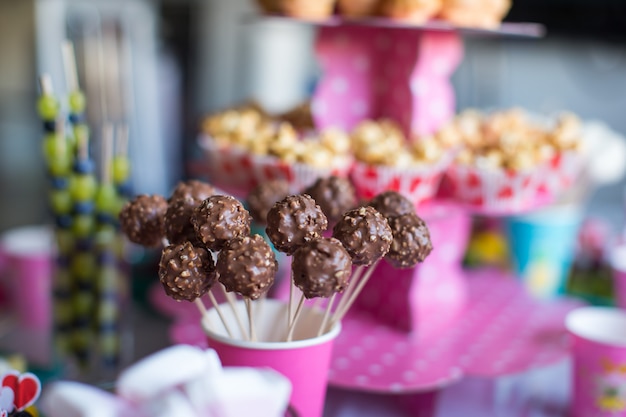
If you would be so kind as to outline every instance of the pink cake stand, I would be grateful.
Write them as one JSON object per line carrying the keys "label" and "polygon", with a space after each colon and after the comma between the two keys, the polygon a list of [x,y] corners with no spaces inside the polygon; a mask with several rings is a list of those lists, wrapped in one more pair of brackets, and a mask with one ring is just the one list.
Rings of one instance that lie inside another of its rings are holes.
{"label": "pink cake stand", "polygon": [[431,134],[454,115],[455,106],[454,93],[450,78],[462,58],[463,50],[461,36],[501,36],[538,37],[543,35],[544,29],[542,25],[527,23],[503,23],[498,29],[490,30],[455,27],[443,21],[431,21],[424,25],[415,25],[383,18],[376,18],[353,20],[335,17],[319,21],[311,21],[276,16],[267,18],[298,24],[309,24],[317,26],[318,30],[315,46],[316,54],[323,73],[312,100],[313,117],[317,128],[338,127],[348,130],[363,119],[391,118],[401,125],[406,133]]}

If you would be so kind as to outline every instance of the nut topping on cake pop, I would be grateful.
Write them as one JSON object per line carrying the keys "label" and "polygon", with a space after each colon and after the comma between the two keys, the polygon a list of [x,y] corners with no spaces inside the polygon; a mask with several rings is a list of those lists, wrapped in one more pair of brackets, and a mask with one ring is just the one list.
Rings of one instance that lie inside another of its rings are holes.
{"label": "nut topping on cake pop", "polygon": [[342,292],[349,282],[352,270],[352,262],[350,256],[339,240],[332,238],[318,238],[298,248],[293,254],[292,265],[293,278],[296,286],[301,289],[307,299],[318,297],[328,297],[337,292]]}
{"label": "nut topping on cake pop", "polygon": [[298,247],[321,236],[321,234],[328,226],[328,220],[313,198],[305,194],[289,196],[274,205],[267,215],[267,224],[266,231],[269,238],[276,248],[276,249],[289,255],[293,254]]}
{"label": "nut topping on cake pop", "polygon": [[201,201],[190,197],[185,197],[170,201],[165,216],[165,234],[170,243],[175,244],[181,244],[187,241],[191,242],[197,246],[201,246],[201,242],[197,235],[191,222],[191,218],[195,210],[201,203]]}
{"label": "nut topping on cake pop", "polygon": [[191,302],[207,293],[215,281],[216,277],[214,261],[210,254],[205,248],[195,247],[189,242],[183,244],[171,245],[163,250],[159,266],[159,277],[167,295],[176,300],[186,300]]}
{"label": "nut topping on cake pop", "polygon": [[337,222],[346,211],[354,208],[357,204],[355,189],[349,180],[345,178],[334,176],[319,179],[312,185],[306,189],[305,193],[311,196],[320,207],[331,223]]}
{"label": "nut topping on cake pop", "polygon": [[150,196],[146,195],[139,195],[123,207],[119,215],[120,225],[123,232],[132,242],[149,247],[159,246],[164,235],[164,218],[167,208],[167,202],[162,196],[154,195]]}
{"label": "nut topping on cake pop", "polygon": [[231,240],[219,253],[216,266],[220,281],[229,292],[233,291],[245,297],[252,299],[257,299],[273,285],[278,266],[274,253],[268,243],[259,235],[240,236]]}
{"label": "nut topping on cake pop", "polygon": [[246,236],[250,234],[250,225],[251,219],[249,213],[238,200],[231,196],[225,196],[218,195],[210,197],[203,201],[199,207],[194,211],[192,218],[193,225],[198,236],[208,249],[217,251],[222,249],[228,241],[239,236]]}
{"label": "nut topping on cake pop", "polygon": [[215,194],[216,190],[212,185],[197,180],[180,181],[175,188],[169,200],[171,202],[183,198],[192,198],[196,200],[202,201]]}
{"label": "nut topping on cake pop", "polygon": [[418,263],[423,262],[433,249],[428,228],[423,220],[414,213],[410,213],[402,215],[388,218],[388,222],[393,234],[393,240],[390,249],[385,258],[394,268],[409,268],[414,266]]}
{"label": "nut topping on cake pop", "polygon": [[271,181],[263,182],[253,189],[247,197],[247,202],[249,207],[250,213],[255,221],[260,224],[266,224],[267,215],[269,211],[275,203],[282,200],[289,195],[289,183],[285,180],[273,180]]}
{"label": "nut topping on cake pop", "polygon": [[370,201],[368,205],[372,206],[386,218],[412,213],[415,213],[415,206],[411,201],[401,194],[396,191],[389,190],[379,194]]}
{"label": "nut topping on cake pop", "polygon": [[362,207],[346,212],[343,217],[333,228],[333,236],[341,242],[352,258],[353,265],[369,265],[381,258],[388,252],[393,238],[391,230],[387,221],[375,208],[369,207]]}

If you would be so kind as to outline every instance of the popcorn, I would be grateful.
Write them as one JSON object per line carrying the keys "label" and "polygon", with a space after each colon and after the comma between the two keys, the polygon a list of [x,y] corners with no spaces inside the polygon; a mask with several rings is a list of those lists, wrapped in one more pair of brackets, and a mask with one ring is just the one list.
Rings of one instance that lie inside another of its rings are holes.
{"label": "popcorn", "polygon": [[202,126],[203,130],[221,147],[236,146],[254,155],[261,156],[273,156],[288,164],[301,163],[307,164],[313,167],[326,169],[337,165],[349,163],[351,148],[350,139],[346,133],[336,129],[329,129],[320,133],[319,136],[312,135],[305,139],[301,139],[294,126],[286,121],[272,120],[256,107],[247,106],[242,108],[226,110],[206,118]]}
{"label": "popcorn", "polygon": [[[351,135],[352,145],[356,159],[370,165],[382,165],[391,167],[404,168],[435,164],[444,157],[450,145],[445,144],[436,136],[415,137],[413,141],[409,142],[396,123],[388,120],[375,121],[371,120],[366,120],[355,127]],[[447,141],[451,144],[456,141],[455,135],[458,136],[455,130],[449,129],[444,134]]]}
{"label": "popcorn", "polygon": [[543,125],[535,121],[531,121],[521,109],[514,108],[508,110],[496,112],[487,115],[474,110],[467,110],[458,115],[456,119],[442,129],[448,141],[453,141],[456,133],[464,147],[459,153],[456,158],[457,163],[491,169],[528,170],[538,167],[554,158],[560,152],[570,150],[579,150],[581,125],[579,120],[575,115],[568,113],[561,116],[554,127]]}

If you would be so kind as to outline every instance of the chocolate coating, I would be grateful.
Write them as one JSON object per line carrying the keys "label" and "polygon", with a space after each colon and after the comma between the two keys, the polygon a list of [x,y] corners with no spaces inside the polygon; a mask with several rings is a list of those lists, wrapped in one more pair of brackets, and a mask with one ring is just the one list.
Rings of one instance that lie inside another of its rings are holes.
{"label": "chocolate coating", "polygon": [[260,184],[251,191],[247,198],[248,206],[253,219],[260,224],[266,224],[267,215],[269,211],[275,203],[282,200],[289,195],[289,183],[285,180],[272,180]]}
{"label": "chocolate coating", "polygon": [[196,180],[190,180],[186,181],[182,181],[177,184],[169,200],[171,202],[183,198],[191,198],[202,201],[216,193],[215,189],[211,184]]}
{"label": "chocolate coating", "polygon": [[321,209],[309,195],[302,194],[289,196],[274,205],[268,213],[266,232],[269,238],[276,248],[276,249],[289,255],[293,254],[298,247],[321,236],[322,232],[326,230],[328,226],[328,221]]}
{"label": "chocolate coating", "polygon": [[411,201],[401,194],[395,191],[386,191],[379,194],[370,201],[368,205],[372,206],[386,218],[411,213],[415,213],[415,206]]}
{"label": "chocolate coating", "polygon": [[206,249],[199,247],[194,247],[189,241],[182,244],[168,246],[163,250],[159,266],[159,279],[165,290],[166,294],[176,300],[193,301],[207,293],[216,280],[215,266],[211,255]]}
{"label": "chocolate coating", "polygon": [[208,249],[217,251],[222,249],[228,241],[239,236],[246,236],[250,234],[250,228],[251,218],[249,213],[238,200],[231,196],[227,196],[215,195],[208,198],[201,203],[195,210],[191,219],[194,228],[197,235]]}
{"label": "chocolate coating", "polygon": [[328,297],[337,292],[342,292],[348,284],[352,271],[352,259],[339,240],[332,238],[318,238],[300,247],[294,252],[292,260],[292,271],[295,284],[303,293],[307,299],[318,297]]}
{"label": "chocolate coating", "polygon": [[165,216],[165,235],[171,244],[181,244],[187,241],[191,242],[196,246],[201,246],[201,241],[197,235],[193,226],[191,219],[195,209],[201,204],[201,201],[193,198],[181,198],[170,201]]}
{"label": "chocolate coating", "polygon": [[274,253],[269,244],[259,235],[239,236],[229,241],[227,246],[219,253],[216,266],[219,280],[229,292],[234,292],[251,299],[257,299],[273,285],[278,266]]}
{"label": "chocolate coating", "polygon": [[315,183],[305,190],[305,193],[311,196],[320,207],[331,223],[337,222],[345,212],[353,208],[357,205],[356,192],[351,182],[346,178],[334,176],[318,179]]}
{"label": "chocolate coating", "polygon": [[424,261],[431,252],[433,248],[429,231],[425,222],[414,213],[411,213],[389,218],[388,221],[393,233],[393,240],[390,249],[385,258],[390,264],[396,268],[409,268]]}
{"label": "chocolate coating", "polygon": [[373,208],[368,206],[362,207],[346,212],[342,218],[333,228],[333,236],[341,242],[352,258],[353,265],[369,265],[386,255],[390,247],[393,238],[391,229],[386,219],[377,211]]}
{"label": "chocolate coating", "polygon": [[125,204],[119,215],[120,226],[123,233],[133,242],[148,247],[154,247],[160,245],[165,232],[164,225],[164,219],[167,208],[167,201],[162,196],[156,195],[139,195],[134,199]]}

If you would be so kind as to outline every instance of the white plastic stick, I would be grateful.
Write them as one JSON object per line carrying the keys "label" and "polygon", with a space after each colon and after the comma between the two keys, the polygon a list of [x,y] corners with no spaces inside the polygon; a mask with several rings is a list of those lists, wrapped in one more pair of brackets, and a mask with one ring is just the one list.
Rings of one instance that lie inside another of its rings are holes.
{"label": "white plastic stick", "polygon": [[337,293],[335,292],[330,298],[326,307],[325,311],[317,336],[321,336],[324,332],[329,318],[332,310],[332,306],[334,303]]}
{"label": "white plastic stick", "polygon": [[368,281],[375,269],[378,264],[378,260],[375,263],[371,265],[363,275],[358,284],[341,310],[336,311],[335,315],[331,321],[330,326],[331,328],[337,323],[342,320],[345,315],[349,310],[356,300],[356,299]]}
{"label": "white plastic stick", "polygon": [[194,302],[200,312],[202,316],[207,322],[207,324],[211,325],[209,316],[206,307],[200,298],[195,298]]}
{"label": "white plastic stick", "polygon": [[287,342],[291,342],[293,337],[293,334],[297,324],[304,302],[305,298],[304,294],[301,295],[296,311],[287,336]]}
{"label": "white plastic stick", "polygon": [[224,326],[224,327],[230,338],[234,338],[233,337],[232,333],[223,315],[220,307],[211,291],[209,291],[208,294],[210,300],[214,307]]}
{"label": "white plastic stick", "polygon": [[247,333],[243,324],[243,322],[238,312],[233,295],[227,291],[223,284],[219,283],[217,284],[221,289],[226,299],[229,304],[236,321],[239,329],[243,337],[247,337]]}
{"label": "white plastic stick", "polygon": [[246,297],[244,300],[246,307],[248,317],[249,325],[249,340],[253,342],[257,340],[253,318],[251,302],[251,299]]}
{"label": "white plastic stick", "polygon": [[[350,298],[352,293],[354,292],[359,283],[359,281],[363,275],[365,268],[363,265],[360,265],[354,272],[351,278],[347,287],[342,294],[341,298],[335,310],[335,316],[344,309]],[[334,321],[334,318],[330,321]]]}

